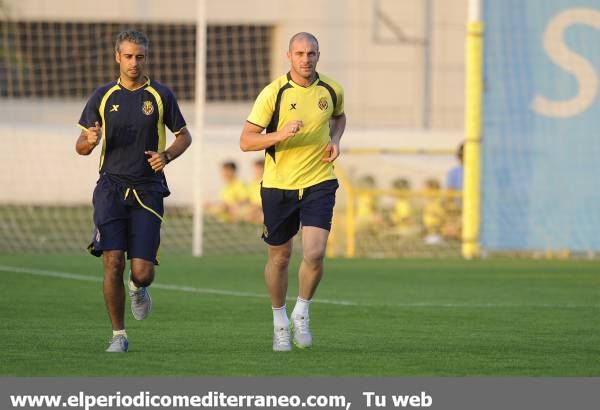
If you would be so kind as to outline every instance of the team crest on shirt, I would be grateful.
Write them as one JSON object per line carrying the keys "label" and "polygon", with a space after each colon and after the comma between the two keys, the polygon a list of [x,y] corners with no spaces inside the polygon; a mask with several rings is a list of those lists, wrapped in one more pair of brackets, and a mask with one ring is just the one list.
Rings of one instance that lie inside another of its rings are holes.
{"label": "team crest on shirt", "polygon": [[152,101],[144,101],[142,107],[142,111],[145,115],[150,116],[154,111],[154,107]]}
{"label": "team crest on shirt", "polygon": [[328,108],[328,102],[326,97],[321,97],[318,101],[318,106],[322,111],[326,111]]}

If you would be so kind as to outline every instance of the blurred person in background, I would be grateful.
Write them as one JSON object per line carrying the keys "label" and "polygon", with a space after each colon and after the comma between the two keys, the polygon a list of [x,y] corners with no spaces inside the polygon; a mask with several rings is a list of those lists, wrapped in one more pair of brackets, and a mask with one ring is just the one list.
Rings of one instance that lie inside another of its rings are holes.
{"label": "blurred person in background", "polygon": [[464,143],[462,143],[457,147],[456,154],[456,159],[458,160],[458,164],[450,169],[447,173],[446,178],[446,188],[451,191],[458,192],[462,192],[463,188],[463,163]]}
{"label": "blurred person in background", "polygon": [[443,236],[452,239],[460,239],[462,234],[462,202],[463,182],[464,166],[463,168],[464,148],[464,142],[457,147],[456,153],[456,157],[458,164],[449,170],[446,177],[446,187],[450,196],[444,201],[444,206],[446,213],[446,218],[442,232]]}
{"label": "blurred person in background", "polygon": [[425,233],[424,242],[428,245],[437,245],[442,243],[443,241],[441,234],[443,225],[445,220],[445,212],[440,182],[436,179],[431,178],[425,181],[425,188],[424,192],[425,196],[425,203],[422,216]]}
{"label": "blurred person in background", "polygon": [[224,184],[221,189],[219,195],[219,202],[210,206],[212,211],[220,222],[227,223],[233,223],[241,221],[245,219],[248,212],[248,190],[245,184],[238,178],[237,171],[237,164],[232,161],[226,161],[221,166],[220,173]]}
{"label": "blurred person in background", "polygon": [[397,178],[392,182],[392,186],[396,194],[394,206],[391,215],[391,221],[396,230],[400,234],[408,234],[414,226],[413,211],[413,207],[411,203],[409,195],[410,188],[410,181],[406,178]]}
{"label": "blurred person in background", "polygon": [[375,178],[371,175],[365,175],[357,181],[358,191],[356,203],[356,227],[359,232],[368,233],[376,233],[381,226],[383,221],[378,208],[378,203],[376,191],[377,185]]}

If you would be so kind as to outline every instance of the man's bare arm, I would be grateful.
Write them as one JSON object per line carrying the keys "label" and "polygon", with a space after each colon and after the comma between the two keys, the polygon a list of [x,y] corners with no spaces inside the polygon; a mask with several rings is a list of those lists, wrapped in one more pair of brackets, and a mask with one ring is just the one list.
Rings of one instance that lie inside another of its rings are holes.
{"label": "man's bare arm", "polygon": [[182,128],[176,135],[175,141],[163,152],[159,153],[152,151],[146,151],[145,153],[148,157],[148,162],[154,171],[157,172],[161,171],[167,164],[184,153],[191,144],[192,142],[192,138],[187,128]]}
{"label": "man's bare arm", "polygon": [[81,155],[89,155],[99,143],[101,139],[102,135],[102,129],[97,121],[94,126],[82,131],[76,142],[75,148],[77,153]]}
{"label": "man's bare arm", "polygon": [[281,130],[266,134],[262,134],[264,128],[250,122],[246,122],[242,131],[240,138],[240,147],[242,151],[258,151],[263,150],[279,142],[292,137],[298,132],[303,125],[301,120],[295,120],[287,123]]}
{"label": "man's bare arm", "polygon": [[330,123],[330,132],[331,142],[327,145],[323,159],[323,161],[332,163],[334,161],[338,158],[340,154],[340,150],[339,146],[341,138],[344,132],[346,124],[346,117],[344,112],[341,115],[331,118]]}

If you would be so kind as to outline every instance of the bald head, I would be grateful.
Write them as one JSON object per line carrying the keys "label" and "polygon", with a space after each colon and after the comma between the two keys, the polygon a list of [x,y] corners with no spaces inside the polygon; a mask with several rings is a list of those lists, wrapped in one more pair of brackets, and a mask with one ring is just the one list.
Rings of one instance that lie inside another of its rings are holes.
{"label": "bald head", "polygon": [[311,33],[301,32],[296,34],[290,39],[289,50],[287,54],[290,64],[290,74],[293,81],[297,84],[306,87],[313,83],[317,77],[316,68],[320,54],[318,50],[318,41]]}
{"label": "bald head", "polygon": [[317,38],[313,35],[307,32],[300,32],[291,37],[291,38],[289,42],[289,50],[291,53],[293,46],[293,45],[296,41],[305,40],[309,41],[315,44],[316,46],[316,50],[317,52],[319,48],[319,44]]}

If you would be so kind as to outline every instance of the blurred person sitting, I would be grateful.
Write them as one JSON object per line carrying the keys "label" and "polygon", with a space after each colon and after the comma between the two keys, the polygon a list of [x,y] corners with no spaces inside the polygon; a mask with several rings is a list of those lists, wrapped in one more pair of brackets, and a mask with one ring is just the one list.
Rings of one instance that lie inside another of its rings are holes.
{"label": "blurred person sitting", "polygon": [[359,231],[376,231],[377,226],[381,225],[382,221],[381,217],[378,213],[378,206],[376,194],[374,191],[376,188],[376,182],[374,177],[370,175],[365,175],[359,179],[358,184],[357,206],[356,215],[356,226]]}
{"label": "blurred person sitting", "polygon": [[443,242],[441,234],[443,225],[445,220],[445,212],[442,194],[439,181],[432,178],[425,181],[425,190],[424,192],[426,200],[423,210],[423,216],[422,216],[425,233],[424,242],[428,245],[437,245]]}
{"label": "blurred person sitting", "polygon": [[461,197],[463,189],[463,169],[464,147],[464,142],[457,147],[456,156],[459,164],[449,170],[446,176],[446,187],[450,195],[444,203],[446,218],[442,231],[443,236],[448,238],[457,239],[461,238],[462,228],[462,199]]}
{"label": "blurred person sitting", "polygon": [[407,234],[415,223],[412,217],[413,212],[413,208],[407,193],[410,191],[410,182],[405,178],[399,178],[392,181],[392,186],[398,195],[395,200],[395,203],[390,217],[392,225],[401,233]]}
{"label": "blurred person sitting", "polygon": [[458,192],[462,192],[463,188],[463,163],[464,143],[462,143],[457,147],[456,156],[459,163],[448,171],[446,177],[446,188],[450,191]]}
{"label": "blurred person sitting", "polygon": [[208,206],[208,212],[214,214],[220,222],[227,223],[237,222],[244,219],[247,213],[248,199],[248,191],[245,185],[237,176],[237,166],[235,162],[231,161],[227,161],[222,164],[220,172],[224,185],[220,191],[219,198],[219,202]]}

